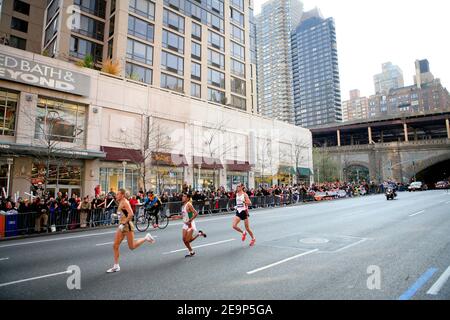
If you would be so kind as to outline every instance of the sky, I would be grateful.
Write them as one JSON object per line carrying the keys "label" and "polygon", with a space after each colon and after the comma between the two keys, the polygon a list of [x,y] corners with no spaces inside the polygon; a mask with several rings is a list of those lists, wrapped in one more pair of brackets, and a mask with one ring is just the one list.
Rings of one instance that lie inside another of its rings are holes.
{"label": "sky", "polygon": [[[431,71],[436,78],[440,78],[443,85],[450,90],[450,1],[444,0],[302,0],[305,12],[317,6],[322,12],[325,18],[331,17],[335,18],[336,28],[342,100],[348,100],[350,89],[360,89],[362,97],[374,94],[373,76],[381,71],[381,64],[390,61],[402,69],[404,77],[405,85],[412,85],[415,71],[414,61],[418,59],[428,59]],[[268,0],[254,0],[255,14],[259,14],[261,5]]]}

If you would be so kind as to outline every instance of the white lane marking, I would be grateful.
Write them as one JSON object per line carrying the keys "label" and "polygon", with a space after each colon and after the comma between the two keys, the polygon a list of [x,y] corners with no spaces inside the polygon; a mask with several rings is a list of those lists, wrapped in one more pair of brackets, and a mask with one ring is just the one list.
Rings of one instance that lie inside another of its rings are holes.
{"label": "white lane marking", "polygon": [[247,272],[248,275],[250,275],[258,272],[278,265],[303,256],[314,253],[319,251],[319,249],[315,249],[310,251],[285,259],[260,268]]}
{"label": "white lane marking", "polygon": [[111,234],[116,232],[116,230],[113,231],[100,233],[99,233],[83,235],[66,237],[62,237],[51,239],[42,240],[25,242],[16,243],[3,245],[0,245],[0,248],[11,247],[25,245],[41,243],[48,242],[65,240],[70,239],[83,238],[87,237],[103,235],[107,234]]}
{"label": "white lane marking", "polygon": [[70,274],[73,272],[69,271],[65,271],[63,272],[62,272],[36,277],[25,279],[15,281],[1,284],[0,283],[0,287],[2,287],[20,283],[36,280],[46,278],[60,275],[65,274]]}
{"label": "white lane marking", "polygon": [[[230,239],[216,242],[202,245],[191,247],[194,249],[204,247],[221,244],[224,243],[230,242],[236,240],[236,239],[232,238],[234,239]],[[173,251],[162,253],[165,255],[179,252],[187,250],[187,248],[182,248],[184,249],[173,250]]]}
{"label": "white lane marking", "polygon": [[427,293],[427,294],[432,295],[437,295],[441,289],[450,277],[450,268],[449,266],[446,270],[439,278],[429,290]]}
{"label": "white lane marking", "polygon": [[0,261],[9,260],[9,258],[7,257],[5,258],[0,258]]}
{"label": "white lane marking", "polygon": [[413,214],[409,215],[409,217],[411,217],[421,214],[425,212],[425,210],[422,210]]}
{"label": "white lane marking", "polygon": [[[97,244],[94,246],[101,246],[114,244],[114,241],[110,242],[109,242]],[[122,245],[127,243],[128,242],[124,241],[121,243]],[[158,238],[158,236],[154,236],[152,235],[153,238]],[[137,238],[139,239],[134,239],[136,240],[145,239],[143,238]]]}
{"label": "white lane marking", "polygon": [[333,253],[341,252],[342,251],[357,245],[366,241],[370,239],[367,238],[365,238],[361,239],[361,240],[354,243],[348,245],[337,250],[333,251]]}

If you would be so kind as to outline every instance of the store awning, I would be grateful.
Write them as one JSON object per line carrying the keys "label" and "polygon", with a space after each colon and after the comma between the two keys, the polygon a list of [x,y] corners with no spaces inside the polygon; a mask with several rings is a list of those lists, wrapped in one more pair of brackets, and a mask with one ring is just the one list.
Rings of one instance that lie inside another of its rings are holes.
{"label": "store awning", "polygon": [[206,157],[194,156],[194,167],[196,168],[201,167],[201,169],[207,169],[211,170],[216,169],[222,169],[224,168],[222,164],[219,159],[210,158]]}
{"label": "store awning", "polygon": [[[0,150],[1,154],[14,156],[15,155],[22,155],[39,156],[41,157],[47,154],[48,149],[42,146],[37,146],[21,144],[0,142]],[[64,148],[52,148],[51,150],[52,154],[59,156],[63,158],[86,159],[101,159],[106,157],[105,153],[101,151],[97,151],[80,149],[77,150]]]}
{"label": "store awning", "polygon": [[188,166],[188,163],[185,156],[180,154],[165,153],[159,152],[153,152],[151,155],[151,164],[154,165],[168,166],[177,167],[184,167]]}
{"label": "store awning", "polygon": [[295,175],[296,173],[295,169],[293,167],[289,166],[279,166],[279,174],[291,175]]}
{"label": "store awning", "polygon": [[233,161],[226,161],[226,167],[228,171],[245,172],[250,172],[251,170],[251,164],[250,166],[249,162]]}
{"label": "store awning", "polygon": [[297,171],[300,176],[312,176],[313,174],[310,168],[304,168],[301,167],[297,168]]}
{"label": "store awning", "polygon": [[140,163],[143,162],[144,158],[140,150],[121,148],[111,147],[105,146],[101,146],[101,150],[106,153],[106,158],[103,160],[108,161],[120,162],[124,161],[136,163]]}

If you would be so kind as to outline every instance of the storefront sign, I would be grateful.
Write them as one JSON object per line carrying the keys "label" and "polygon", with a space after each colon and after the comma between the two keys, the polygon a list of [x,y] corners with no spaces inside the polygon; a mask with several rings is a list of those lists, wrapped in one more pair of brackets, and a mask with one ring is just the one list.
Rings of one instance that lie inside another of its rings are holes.
{"label": "storefront sign", "polygon": [[0,79],[18,82],[26,84],[70,93],[83,96],[88,96],[90,91],[90,77],[82,74],[65,69],[54,67],[30,60],[11,56],[0,52]]}

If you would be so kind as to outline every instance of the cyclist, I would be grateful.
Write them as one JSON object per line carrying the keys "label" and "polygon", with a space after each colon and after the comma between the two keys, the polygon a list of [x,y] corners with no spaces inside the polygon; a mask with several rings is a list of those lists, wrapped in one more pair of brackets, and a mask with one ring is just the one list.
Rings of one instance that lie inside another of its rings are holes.
{"label": "cyclist", "polygon": [[150,190],[147,194],[147,198],[145,198],[144,204],[145,208],[150,214],[151,215],[155,216],[155,222],[153,225],[154,228],[158,228],[159,220],[158,214],[161,209],[162,205],[162,203],[158,196],[154,195],[155,194],[151,191]]}

